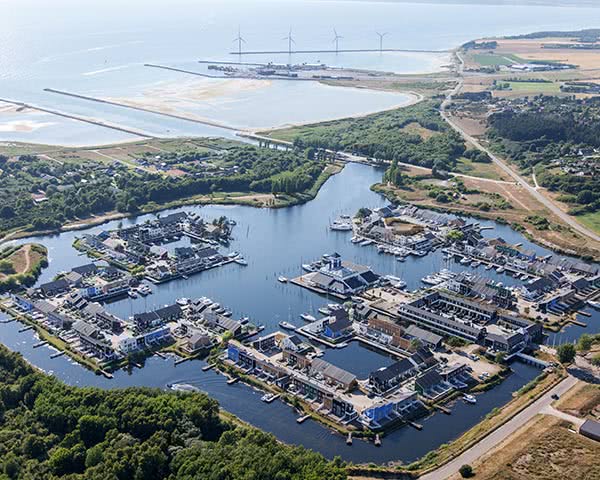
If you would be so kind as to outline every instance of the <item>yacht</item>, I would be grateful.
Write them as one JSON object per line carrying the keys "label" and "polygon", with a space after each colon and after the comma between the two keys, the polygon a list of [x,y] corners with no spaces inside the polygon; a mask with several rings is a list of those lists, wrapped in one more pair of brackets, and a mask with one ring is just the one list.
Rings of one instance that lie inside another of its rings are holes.
{"label": "yacht", "polygon": [[133,299],[138,298],[138,296],[137,292],[133,290],[129,290],[128,292],[128,296]]}
{"label": "yacht", "polygon": [[372,244],[373,242],[374,244],[373,240],[369,239],[365,239],[360,242],[361,247],[362,246],[367,246]]}
{"label": "yacht", "polygon": [[138,293],[144,296],[151,294],[152,292],[151,288],[147,285],[145,284],[143,284],[138,287]]}
{"label": "yacht", "polygon": [[491,270],[493,268],[493,264],[489,263],[491,264],[487,264],[485,267],[485,270]]}
{"label": "yacht", "polygon": [[354,243],[360,243],[363,239],[361,237],[357,236],[353,236],[351,239],[351,242]]}
{"label": "yacht", "polygon": [[597,310],[600,310],[600,302],[596,301],[589,301],[587,302],[589,306]]}
{"label": "yacht", "polygon": [[506,269],[502,266],[500,266],[496,268],[496,272],[499,273],[503,273],[505,270]]}
{"label": "yacht", "polygon": [[232,252],[227,255],[231,258],[235,258],[239,256],[240,255],[239,252],[235,251]]}
{"label": "yacht", "polygon": [[468,394],[464,394],[466,395],[463,395],[463,399],[468,403],[475,404],[477,401],[476,397],[472,395]]}
{"label": "yacht", "polygon": [[324,315],[330,315],[331,313],[330,309],[326,307],[322,307],[318,309],[318,312]]}
{"label": "yacht", "polygon": [[336,219],[330,226],[331,231],[332,230],[343,231],[351,231],[352,229],[352,221],[350,217],[346,215],[342,215]]}
{"label": "yacht", "polygon": [[302,269],[307,272],[311,272],[315,271],[315,268],[311,265],[313,264],[302,264]]}
{"label": "yacht", "polygon": [[470,264],[471,260],[468,257],[464,257],[460,260],[460,264],[465,265]]}
{"label": "yacht", "polygon": [[294,325],[285,321],[281,321],[280,323],[279,321],[279,326],[284,329],[291,330],[295,330],[296,328]]}
{"label": "yacht", "polygon": [[238,257],[233,261],[238,264],[243,266],[247,266],[248,264],[248,262],[242,257]]}
{"label": "yacht", "polygon": [[404,256],[396,256],[396,260],[399,262],[404,262],[406,261],[406,257]]}
{"label": "yacht", "polygon": [[481,265],[481,262],[476,260],[472,264],[471,262],[471,267],[475,268]]}
{"label": "yacht", "polygon": [[316,321],[316,318],[313,316],[307,313],[304,313],[300,315],[300,317],[301,319],[307,322],[312,322]]}
{"label": "yacht", "polygon": [[283,283],[287,283],[288,281],[288,279],[284,276],[279,276],[278,279],[279,282]]}
{"label": "yacht", "polygon": [[187,298],[183,297],[176,299],[176,303],[181,306],[184,306],[188,304],[190,300]]}

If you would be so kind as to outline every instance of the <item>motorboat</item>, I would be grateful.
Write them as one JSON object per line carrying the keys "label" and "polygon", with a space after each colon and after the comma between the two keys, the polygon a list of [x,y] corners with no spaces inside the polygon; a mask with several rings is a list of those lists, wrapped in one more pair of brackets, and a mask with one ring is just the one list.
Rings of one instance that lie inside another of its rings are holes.
{"label": "motorboat", "polygon": [[284,276],[279,276],[278,279],[279,282],[283,283],[287,283],[288,281],[288,279]]}
{"label": "motorboat", "polygon": [[331,312],[329,308],[326,307],[322,307],[318,309],[318,312],[324,315],[330,315]]}
{"label": "motorboat", "polygon": [[496,268],[496,272],[500,274],[500,273],[504,273],[505,269],[503,266],[500,266]]}
{"label": "motorboat", "polygon": [[191,301],[187,298],[183,297],[176,299],[176,303],[181,306],[184,306],[186,305]]}
{"label": "motorboat", "polygon": [[289,330],[295,330],[296,328],[294,325],[285,321],[281,321],[280,323],[279,321],[279,326],[284,329]]}
{"label": "motorboat", "polygon": [[468,403],[473,404],[477,403],[477,400],[475,396],[469,394],[465,394],[464,396],[463,394],[463,399]]}
{"label": "motorboat", "polygon": [[307,313],[304,313],[300,315],[300,317],[301,319],[307,322],[312,322],[316,321],[316,318],[313,316]]}
{"label": "motorboat", "polygon": [[129,290],[128,292],[128,296],[133,299],[138,298],[138,294],[137,292],[133,290]]}
{"label": "motorboat", "polygon": [[471,261],[468,257],[464,257],[460,260],[460,264],[465,265],[470,264],[471,262]]}
{"label": "motorboat", "polygon": [[307,272],[311,272],[315,271],[315,266],[314,268],[312,264],[302,264],[302,269]]}
{"label": "motorboat", "polygon": [[587,302],[589,306],[597,310],[600,310],[600,302],[596,301],[589,301]]}
{"label": "motorboat", "polygon": [[243,266],[247,266],[248,264],[248,262],[242,257],[238,257],[234,259],[234,262],[238,264]]}

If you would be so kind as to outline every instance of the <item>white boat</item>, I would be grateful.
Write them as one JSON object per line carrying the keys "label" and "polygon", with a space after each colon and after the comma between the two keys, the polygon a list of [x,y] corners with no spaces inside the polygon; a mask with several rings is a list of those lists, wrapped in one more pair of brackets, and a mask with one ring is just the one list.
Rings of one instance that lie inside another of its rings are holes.
{"label": "white boat", "polygon": [[343,309],[343,305],[336,303],[331,303],[327,305],[328,309],[332,312],[336,310]]}
{"label": "white boat", "polygon": [[318,309],[318,312],[324,315],[330,315],[331,312],[329,308],[326,307],[322,307]]}
{"label": "white boat", "polygon": [[138,298],[138,296],[137,292],[133,290],[129,290],[128,292],[128,296],[133,299]]}
{"label": "white boat", "polygon": [[373,242],[374,244],[373,240],[367,239],[363,240],[360,243],[361,246],[367,246],[372,244]]}
{"label": "white boat", "polygon": [[313,264],[302,264],[302,269],[305,271],[310,272],[312,272],[316,269],[311,265]]}
{"label": "white boat", "polygon": [[480,266],[481,264],[481,262],[479,261],[473,261],[475,262],[471,263],[471,267],[475,268]]}
{"label": "white boat", "polygon": [[287,283],[288,281],[288,279],[284,276],[279,276],[278,279],[279,282],[283,283]]}
{"label": "white boat", "polygon": [[405,282],[401,279],[398,277],[391,275],[387,275],[386,274],[385,279],[389,281],[392,286],[396,288],[401,289],[406,287],[406,282]]}
{"label": "white boat", "polygon": [[292,324],[285,321],[281,321],[280,323],[279,321],[279,326],[284,329],[291,330],[295,330],[296,327]]}
{"label": "white boat", "polygon": [[233,261],[238,264],[243,266],[247,266],[248,264],[248,262],[242,257],[238,257]]}
{"label": "white boat", "polygon": [[404,262],[406,261],[406,257],[404,256],[396,256],[396,260],[399,262]]}
{"label": "white boat", "polygon": [[587,302],[589,306],[597,310],[600,310],[600,302],[596,301],[589,301]]}
{"label": "white boat", "polygon": [[230,317],[234,314],[229,310],[227,310],[221,314],[226,317]]}
{"label": "white boat", "polygon": [[477,401],[476,397],[472,395],[468,394],[464,394],[466,395],[463,395],[463,399],[468,403],[475,404]]}
{"label": "white boat", "polygon": [[184,306],[188,304],[190,300],[187,298],[183,297],[176,299],[176,303],[181,306]]}
{"label": "white boat", "polygon": [[235,258],[239,256],[240,255],[239,252],[235,251],[228,253],[228,257],[233,258]]}
{"label": "white boat", "polygon": [[168,384],[167,387],[174,391],[191,392],[199,392],[200,390],[196,387],[192,385],[186,384]]}
{"label": "white boat", "polygon": [[503,273],[505,270],[503,266],[500,266],[496,268],[496,272],[499,273]]}
{"label": "white boat", "polygon": [[427,275],[421,279],[422,283],[424,283],[430,285],[439,285],[442,281],[442,279],[441,279],[435,275]]}
{"label": "white boat", "polygon": [[336,231],[351,231],[353,226],[349,223],[345,223],[339,222],[336,221],[330,225],[330,229]]}
{"label": "white boat", "polygon": [[363,239],[361,237],[357,236],[353,236],[351,239],[351,242],[354,243],[360,243]]}
{"label": "white boat", "polygon": [[152,293],[152,291],[148,285],[143,284],[139,286],[137,290],[140,295],[145,296],[146,296]]}
{"label": "white boat", "polygon": [[470,263],[472,261],[467,257],[463,257],[460,261],[461,264],[465,265]]}
{"label": "white boat", "polygon": [[485,270],[491,270],[493,268],[493,264],[488,264],[485,266]]}
{"label": "white boat", "polygon": [[301,319],[307,322],[312,322],[316,321],[316,318],[313,316],[307,313],[304,313],[300,315],[300,317]]}

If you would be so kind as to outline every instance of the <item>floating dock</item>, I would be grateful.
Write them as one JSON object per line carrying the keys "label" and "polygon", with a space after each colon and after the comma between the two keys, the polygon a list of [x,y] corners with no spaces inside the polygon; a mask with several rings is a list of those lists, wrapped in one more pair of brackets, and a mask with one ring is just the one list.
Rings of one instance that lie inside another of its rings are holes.
{"label": "floating dock", "polygon": [[312,417],[311,416],[310,414],[306,414],[306,415],[299,417],[296,420],[298,424],[302,424],[304,422],[308,419]]}
{"label": "floating dock", "polygon": [[349,432],[346,439],[346,444],[348,445],[352,445],[353,441],[352,436],[352,432]]}
{"label": "floating dock", "polygon": [[18,333],[22,333],[33,329],[35,327],[31,326],[28,326],[24,327],[18,330]]}
{"label": "floating dock", "polygon": [[376,434],[374,441],[374,445],[378,447],[382,445],[382,443],[379,434]]}
{"label": "floating dock", "polygon": [[215,364],[208,364],[202,367],[202,371],[205,372],[210,370],[215,367]]}
{"label": "floating dock", "polygon": [[42,341],[33,345],[34,350],[36,348],[38,348],[44,346],[48,344],[48,341]]}
{"label": "floating dock", "polygon": [[238,382],[239,381],[239,377],[233,377],[227,380],[227,385],[232,385]]}
{"label": "floating dock", "polygon": [[65,353],[64,351],[60,351],[55,353],[50,356],[51,359],[57,358],[64,355]]}

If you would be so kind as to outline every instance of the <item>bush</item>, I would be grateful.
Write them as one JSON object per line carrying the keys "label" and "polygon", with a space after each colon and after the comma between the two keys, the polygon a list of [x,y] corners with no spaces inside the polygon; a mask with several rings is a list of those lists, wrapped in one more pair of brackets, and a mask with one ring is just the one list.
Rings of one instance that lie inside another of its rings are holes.
{"label": "bush", "polygon": [[569,343],[570,344],[566,344],[560,345],[557,349],[557,353],[559,361],[564,364],[572,362],[575,358],[576,353],[575,346]]}
{"label": "bush", "polygon": [[459,472],[462,478],[469,478],[473,476],[474,475],[473,470],[473,469],[470,465],[466,464],[460,467]]}

